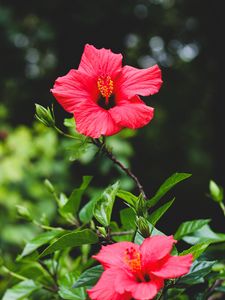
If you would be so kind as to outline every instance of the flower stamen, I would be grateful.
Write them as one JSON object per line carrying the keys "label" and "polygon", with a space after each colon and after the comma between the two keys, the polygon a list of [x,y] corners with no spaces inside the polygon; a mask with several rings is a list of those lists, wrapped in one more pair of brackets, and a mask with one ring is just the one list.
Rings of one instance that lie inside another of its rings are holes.
{"label": "flower stamen", "polygon": [[106,101],[106,104],[108,104],[109,98],[111,95],[113,91],[114,85],[113,81],[110,76],[100,76],[97,81],[97,85],[98,89],[103,97],[105,97]]}
{"label": "flower stamen", "polygon": [[128,265],[132,272],[137,272],[141,270],[141,254],[132,247],[128,248],[127,248],[125,252],[125,257],[124,259],[126,264]]}

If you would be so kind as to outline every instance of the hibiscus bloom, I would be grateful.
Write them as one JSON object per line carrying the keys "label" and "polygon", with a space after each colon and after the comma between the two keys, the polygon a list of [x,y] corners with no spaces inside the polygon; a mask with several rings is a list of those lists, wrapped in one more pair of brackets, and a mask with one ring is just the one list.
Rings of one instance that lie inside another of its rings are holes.
{"label": "hibiscus bloom", "polygon": [[101,276],[99,281],[92,289],[88,290],[89,297],[93,300],[128,300],[132,299],[145,300],[153,299],[159,291],[164,285],[164,280],[176,278],[188,273],[193,259],[192,255],[190,254],[182,256],[171,256],[170,253],[174,243],[176,243],[172,236],[152,236],[144,240],[141,246],[138,245],[131,242],[119,242],[112,245],[103,246],[99,253],[94,258],[98,260],[103,266],[105,270]]}
{"label": "hibiscus bloom", "polygon": [[122,54],[115,54],[108,49],[96,49],[94,46],[86,44],[78,70],[73,69],[69,71],[67,75],[57,78],[51,91],[57,100],[63,107],[67,111],[74,114],[77,131],[87,136],[94,138],[98,138],[102,135],[109,136],[115,134],[125,127],[136,129],[145,125],[153,118],[153,108],[148,106],[142,101],[138,95],[145,96],[151,95],[157,93],[162,83],[161,76],[161,71],[157,65],[146,69],[139,69],[129,66],[122,67]]}

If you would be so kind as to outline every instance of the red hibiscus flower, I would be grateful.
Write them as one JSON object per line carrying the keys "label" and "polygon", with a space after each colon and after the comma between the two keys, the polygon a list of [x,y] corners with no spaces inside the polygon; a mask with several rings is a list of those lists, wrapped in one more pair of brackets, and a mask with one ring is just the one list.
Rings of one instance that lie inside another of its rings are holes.
{"label": "red hibiscus flower", "polygon": [[71,69],[68,74],[57,79],[51,92],[66,111],[73,113],[76,121],[77,131],[85,135],[93,138],[97,138],[103,135],[107,136],[115,134],[125,127],[136,129],[145,125],[153,118],[153,109],[145,104],[137,95],[146,96],[157,93],[162,83],[161,76],[161,72],[158,66],[156,65],[147,69],[139,69],[128,66],[122,67],[122,55],[113,53],[108,49],[96,49],[94,46],[86,44],[78,70]]}
{"label": "red hibiscus flower", "polygon": [[188,273],[193,259],[192,254],[181,256],[171,256],[170,253],[174,243],[176,243],[172,236],[154,236],[145,239],[141,246],[130,242],[121,242],[106,246],[103,246],[100,252],[94,258],[98,260],[103,266],[105,270],[96,285],[90,290],[88,290],[89,297],[93,300],[128,300],[132,299],[145,300],[153,299],[164,284],[164,280],[176,278]]}

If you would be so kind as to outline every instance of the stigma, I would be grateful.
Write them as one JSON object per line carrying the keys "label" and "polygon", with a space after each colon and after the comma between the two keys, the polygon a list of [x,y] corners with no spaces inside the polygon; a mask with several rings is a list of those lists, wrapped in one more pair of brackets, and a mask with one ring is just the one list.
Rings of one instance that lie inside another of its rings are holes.
{"label": "stigma", "polygon": [[97,85],[98,89],[101,94],[106,100],[106,104],[107,104],[111,95],[113,91],[114,85],[113,81],[110,76],[100,76],[97,81]]}

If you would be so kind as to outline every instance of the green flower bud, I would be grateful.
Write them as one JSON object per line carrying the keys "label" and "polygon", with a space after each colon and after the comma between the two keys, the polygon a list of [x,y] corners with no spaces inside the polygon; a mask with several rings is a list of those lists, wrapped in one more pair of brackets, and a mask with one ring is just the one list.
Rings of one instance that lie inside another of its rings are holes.
{"label": "green flower bud", "polygon": [[209,186],[210,194],[211,198],[215,201],[218,202],[222,202],[223,200],[223,188],[219,186],[212,180],[210,180]]}
{"label": "green flower bud", "polygon": [[38,120],[46,126],[49,127],[54,127],[55,125],[55,120],[53,110],[48,107],[47,108],[47,109],[42,106],[38,104],[35,104],[36,108],[36,112],[35,116],[37,120]]}
{"label": "green flower bud", "polygon": [[54,193],[55,191],[55,190],[53,186],[49,180],[47,179],[45,179],[44,183],[46,187],[50,193]]}
{"label": "green flower bud", "polygon": [[147,220],[145,218],[141,217],[140,216],[137,220],[137,226],[139,231],[144,238],[145,238],[149,237],[151,233],[150,232],[149,224]]}
{"label": "green flower bud", "polygon": [[18,205],[16,206],[18,214],[25,219],[29,221],[32,220],[31,214],[30,213],[28,209],[28,208],[25,207],[20,205]]}
{"label": "green flower bud", "polygon": [[103,227],[97,226],[97,228],[99,232],[103,237],[107,237],[107,233],[105,228]]}
{"label": "green flower bud", "polygon": [[147,211],[146,204],[146,200],[142,197],[144,196],[140,195],[137,200],[136,207],[136,212],[138,216],[146,216]]}

